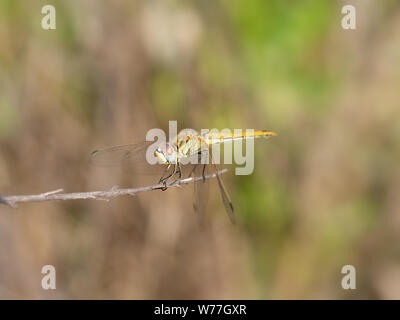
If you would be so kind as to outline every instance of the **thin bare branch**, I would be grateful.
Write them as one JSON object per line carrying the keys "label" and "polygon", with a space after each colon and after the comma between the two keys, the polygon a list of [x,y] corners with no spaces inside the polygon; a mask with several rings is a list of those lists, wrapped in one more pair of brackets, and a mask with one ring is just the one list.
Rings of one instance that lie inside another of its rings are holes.
{"label": "thin bare branch", "polygon": [[[61,193],[63,189],[56,190],[34,195],[0,195],[0,204],[4,204],[16,208],[18,203],[27,202],[37,202],[52,201],[88,199],[100,200],[104,200],[108,201],[112,198],[125,195],[134,196],[139,193],[156,190],[160,190],[164,188],[177,187],[199,181],[204,177],[200,176],[196,177],[183,179],[168,183],[166,185],[160,184],[136,188],[129,188],[121,189],[115,186],[109,190],[101,191],[67,193]],[[209,179],[214,178],[218,175],[225,173],[228,169],[224,169],[215,173],[207,175],[204,178]]]}

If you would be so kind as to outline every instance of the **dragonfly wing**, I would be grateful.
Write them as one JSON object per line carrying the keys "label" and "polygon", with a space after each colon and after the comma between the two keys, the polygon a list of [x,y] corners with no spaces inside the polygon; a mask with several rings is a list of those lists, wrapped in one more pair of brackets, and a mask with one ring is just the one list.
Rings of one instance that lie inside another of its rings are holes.
{"label": "dragonfly wing", "polygon": [[224,206],[227,213],[232,223],[235,224],[236,222],[235,216],[234,213],[234,209],[232,203],[224,185],[221,177],[217,174],[217,179],[220,190],[221,195]]}
{"label": "dragonfly wing", "polygon": [[146,141],[141,143],[124,145],[110,147],[93,151],[91,155],[91,164],[95,166],[110,167],[118,167],[122,166],[127,167],[131,167],[139,173],[161,174],[165,168],[165,165],[156,164],[152,166],[146,159],[146,154],[150,145],[155,143]]}
{"label": "dragonfly wing", "polygon": [[212,159],[212,157],[210,157],[212,162],[213,167],[214,167],[218,184],[220,191],[221,197],[226,211],[230,219],[233,224],[236,224],[236,220],[235,218],[233,205],[224,184],[222,179],[219,175],[218,173],[218,169],[216,165]]}
{"label": "dragonfly wing", "polygon": [[[202,180],[198,180],[200,181],[194,182],[194,194],[193,205],[195,213],[198,219],[199,224],[202,225],[204,224],[205,215],[206,213],[206,208],[208,200],[208,183]],[[197,176],[202,176],[203,165],[197,165],[195,170],[194,171],[194,175]]]}

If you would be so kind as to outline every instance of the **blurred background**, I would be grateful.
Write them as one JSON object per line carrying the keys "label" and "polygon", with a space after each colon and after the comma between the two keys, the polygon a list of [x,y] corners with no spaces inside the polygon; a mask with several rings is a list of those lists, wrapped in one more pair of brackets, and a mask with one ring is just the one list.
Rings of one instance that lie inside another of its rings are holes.
{"label": "blurred background", "polygon": [[[309,299],[400,298],[400,124],[399,92],[400,86],[400,2],[396,0],[319,0],[285,1],[280,0],[156,1],[0,0],[0,194],[34,194],[62,188],[67,192],[101,190],[114,186],[135,187],[157,182],[158,178],[140,175],[124,168],[101,168],[90,166],[90,152],[99,147],[143,141],[148,130],[154,128],[168,129],[168,120],[178,120],[178,128],[249,128],[274,130],[280,135],[256,144],[255,172],[249,176],[235,176],[232,165],[224,178],[236,209],[237,226],[231,225],[219,196],[215,179],[211,180],[205,227],[199,228],[192,207],[192,186],[144,193],[134,197],[120,197],[108,202],[95,200],[21,204],[17,210],[0,205],[0,298],[94,299]],[[347,4],[355,5],[357,12],[357,30],[344,30],[341,26],[341,7]],[[57,290],[41,289],[42,266],[54,264],[57,274]],[[357,290],[343,290],[341,269],[346,264],[354,265],[357,273]],[[41,29],[42,7],[48,3],[56,7],[56,30]]]}

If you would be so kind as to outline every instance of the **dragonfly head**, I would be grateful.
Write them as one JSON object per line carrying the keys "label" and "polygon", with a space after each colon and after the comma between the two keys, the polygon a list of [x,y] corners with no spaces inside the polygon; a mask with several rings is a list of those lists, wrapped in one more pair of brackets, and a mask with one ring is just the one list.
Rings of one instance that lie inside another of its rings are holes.
{"label": "dragonfly head", "polygon": [[161,163],[167,164],[171,164],[176,163],[176,151],[174,147],[168,143],[164,143],[166,144],[162,144],[155,150],[154,155],[159,159]]}

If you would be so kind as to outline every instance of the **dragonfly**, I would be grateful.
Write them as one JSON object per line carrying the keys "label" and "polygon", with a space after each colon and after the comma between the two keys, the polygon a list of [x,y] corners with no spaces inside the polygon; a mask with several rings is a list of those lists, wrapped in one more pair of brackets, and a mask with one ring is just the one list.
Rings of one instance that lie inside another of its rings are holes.
{"label": "dragonfly", "polygon": [[[235,141],[259,138],[268,138],[277,135],[274,131],[264,130],[233,132],[219,132],[209,131],[205,133],[198,133],[194,130],[186,129],[180,132],[177,136],[168,142],[162,141],[155,145],[154,155],[158,160],[158,164],[164,166],[159,182],[163,186],[162,191],[167,190],[167,183],[171,178],[177,177],[171,184],[182,178],[183,174],[182,166],[189,164],[193,165],[187,178],[189,178],[194,174],[200,175],[204,178],[194,183],[194,199],[193,206],[198,218],[200,224],[204,223],[206,188],[205,174],[207,166],[211,166],[212,170],[215,172],[222,201],[229,218],[232,223],[236,223],[233,204],[218,169],[216,161],[213,159],[212,146],[221,144],[230,143]],[[93,164],[106,165],[139,165],[146,161],[143,157],[146,153],[150,145],[155,143],[147,141],[142,143],[114,146],[93,151],[91,155]]]}

